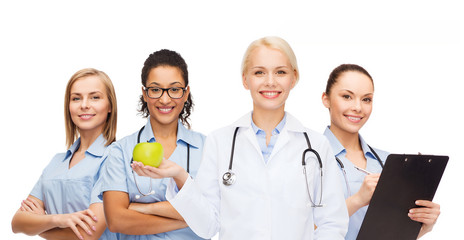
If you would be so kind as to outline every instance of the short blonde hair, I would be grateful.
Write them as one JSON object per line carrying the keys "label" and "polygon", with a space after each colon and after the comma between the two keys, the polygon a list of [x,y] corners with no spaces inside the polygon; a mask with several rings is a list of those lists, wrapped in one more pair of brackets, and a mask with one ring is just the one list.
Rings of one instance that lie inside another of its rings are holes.
{"label": "short blonde hair", "polygon": [[92,76],[97,76],[101,80],[105,87],[106,92],[110,105],[111,112],[109,112],[106,121],[105,125],[103,129],[103,135],[107,142],[106,142],[105,146],[107,146],[116,140],[117,118],[117,102],[114,87],[111,80],[105,72],[91,68],[86,68],[78,71],[71,77],[67,84],[65,95],[64,110],[65,119],[66,139],[66,144],[68,148],[75,142],[79,136],[78,130],[76,125],[72,120],[70,113],[69,108],[71,93],[71,88],[74,83],[78,80],[85,77]]}
{"label": "short blonde hair", "polygon": [[264,37],[256,40],[251,43],[248,47],[245,53],[242,61],[241,72],[243,76],[248,70],[250,59],[249,59],[251,52],[257,48],[263,46],[281,51],[283,53],[286,55],[292,67],[295,72],[296,78],[297,83],[299,79],[299,71],[295,54],[289,44],[283,39],[279,37],[273,36],[267,36],[269,37]]}

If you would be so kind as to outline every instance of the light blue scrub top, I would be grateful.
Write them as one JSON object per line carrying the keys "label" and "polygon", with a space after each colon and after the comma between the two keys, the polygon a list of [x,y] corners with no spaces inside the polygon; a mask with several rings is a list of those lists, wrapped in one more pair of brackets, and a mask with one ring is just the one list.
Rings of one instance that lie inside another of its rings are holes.
{"label": "light blue scrub top", "polygon": [[264,159],[266,163],[267,163],[279,135],[285,125],[286,121],[286,112],[284,116],[284,117],[281,121],[272,132],[272,135],[270,141],[268,145],[266,145],[266,135],[265,131],[256,126],[254,122],[252,120],[252,126],[253,130],[256,135],[257,139],[259,145]]}
{"label": "light blue scrub top", "polygon": [[[343,164],[346,172],[348,187],[342,173],[340,176],[340,181],[343,185],[345,199],[349,197],[347,189],[349,187],[352,195],[359,191],[366,174],[354,168],[354,164],[346,158],[346,150],[331,131],[329,126],[327,127],[324,134],[329,141],[335,156],[339,158]],[[367,205],[361,208],[350,217],[348,231],[345,237],[346,240],[354,240],[356,239],[368,207]],[[367,144],[361,136],[359,136],[364,155],[367,160],[366,170],[372,173],[381,173],[382,168]],[[380,150],[374,148],[375,151],[381,159],[382,163],[385,163],[387,157],[390,153]],[[340,167],[340,171],[342,171],[340,165],[336,164]]]}
{"label": "light blue scrub top", "polygon": [[[137,143],[137,138],[139,131],[136,132],[112,144],[108,152],[108,157],[102,172],[100,197],[101,199],[104,191],[119,191],[128,193],[131,202],[148,203],[167,201],[165,196],[167,186],[170,180],[169,178],[159,179],[152,179],[152,188],[155,192],[155,194],[136,199],[135,196],[140,194],[135,184],[132,169],[130,165],[132,158],[132,153],[134,148]],[[199,133],[192,131],[186,129],[180,121],[178,122],[177,143],[177,147],[168,159],[187,169],[187,142],[190,146],[190,175],[194,177],[197,173],[200,163],[205,136]],[[168,232],[151,235],[130,235],[120,234],[120,239],[125,240],[137,240],[176,239],[180,240],[189,239],[202,239],[195,234],[189,227]],[[154,137],[149,118],[140,136],[140,142],[156,142]],[[138,186],[141,192],[145,194],[149,192],[150,188],[150,178],[138,176],[135,172]]]}
{"label": "light blue scrub top", "polygon": [[[85,152],[85,158],[69,170],[69,164],[73,155],[78,149],[80,145],[80,138],[76,140],[67,152],[57,154],[43,171],[42,175],[31,191],[30,195],[38,198],[44,203],[45,209],[48,214],[66,214],[81,211],[89,208],[92,203],[97,203],[102,202],[98,197],[100,187],[95,185],[100,175],[100,169],[104,161],[102,157],[107,148],[105,145],[106,141],[101,134]],[[104,240],[117,239],[117,233],[112,233],[107,228],[99,239]]]}

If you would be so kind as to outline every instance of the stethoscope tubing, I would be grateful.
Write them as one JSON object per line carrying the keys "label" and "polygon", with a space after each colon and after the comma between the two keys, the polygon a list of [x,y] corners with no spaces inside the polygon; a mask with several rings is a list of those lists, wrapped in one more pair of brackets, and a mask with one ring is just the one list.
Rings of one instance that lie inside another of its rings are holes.
{"label": "stethoscope tubing", "polygon": [[[322,180],[323,174],[322,167],[323,169],[322,161],[319,154],[316,150],[312,149],[307,133],[303,131],[308,147],[308,148],[303,151],[302,158],[303,173],[305,176],[305,182],[310,202],[312,207],[323,207],[322,203]],[[311,196],[306,172],[306,154],[309,152],[313,153],[318,161],[320,173],[320,181],[321,186],[319,203],[315,204]],[[233,136],[230,156],[229,167],[227,171],[223,174],[222,178],[224,186],[230,186],[235,183],[236,177],[232,170],[236,139],[239,128],[240,127],[236,127]]]}

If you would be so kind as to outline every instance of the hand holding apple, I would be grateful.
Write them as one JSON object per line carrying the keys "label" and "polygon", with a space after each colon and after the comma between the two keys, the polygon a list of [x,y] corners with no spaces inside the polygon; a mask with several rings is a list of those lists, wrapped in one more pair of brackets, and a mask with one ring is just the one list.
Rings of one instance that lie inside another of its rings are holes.
{"label": "hand holding apple", "polygon": [[154,167],[159,167],[163,159],[164,154],[163,152],[163,148],[161,144],[157,142],[141,142],[143,143],[139,143],[134,147],[133,154],[133,160],[139,162],[143,163],[144,165],[148,165]]}

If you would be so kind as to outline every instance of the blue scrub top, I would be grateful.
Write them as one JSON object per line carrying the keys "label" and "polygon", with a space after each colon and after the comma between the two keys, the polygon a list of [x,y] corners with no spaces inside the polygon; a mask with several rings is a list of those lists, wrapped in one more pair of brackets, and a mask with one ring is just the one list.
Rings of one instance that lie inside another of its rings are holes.
{"label": "blue scrub top", "polygon": [[[159,179],[151,179],[148,177],[142,177],[134,174],[141,192],[145,194],[150,191],[150,181],[152,181],[152,188],[155,192],[155,194],[136,199],[135,196],[140,194],[136,186],[131,166],[132,154],[134,148],[137,143],[138,130],[132,134],[112,144],[109,148],[107,160],[102,170],[100,198],[101,200],[104,191],[120,191],[128,193],[131,202],[148,203],[166,201],[166,189],[169,182],[169,178]],[[186,129],[182,123],[178,120],[177,143],[177,147],[168,159],[187,169],[187,142],[190,146],[190,176],[195,177],[200,164],[205,136],[199,133],[192,131]],[[130,235],[120,234],[120,239],[143,240],[166,239],[202,239],[195,234],[189,227],[168,232],[151,235]],[[156,142],[154,137],[149,118],[140,136],[140,142]]]}
{"label": "blue scrub top", "polygon": [[[48,214],[66,214],[81,211],[89,208],[92,203],[96,203],[103,202],[98,198],[99,188],[96,183],[100,175],[100,169],[104,160],[102,157],[107,148],[105,145],[106,141],[101,134],[85,152],[85,157],[78,163],[69,170],[69,164],[73,155],[78,149],[80,145],[80,138],[76,140],[67,152],[57,154],[43,171],[42,175],[31,191],[30,195],[38,198],[44,203],[45,209]],[[100,238],[101,240],[106,239],[117,239],[117,234],[113,233],[106,229]]]}
{"label": "blue scrub top", "polygon": [[[354,168],[354,164],[346,158],[346,150],[331,131],[329,126],[327,127],[324,134],[329,141],[335,156],[339,158],[343,164],[346,172],[348,187],[342,173],[340,176],[340,180],[343,185],[345,199],[349,197],[347,188],[349,187],[352,195],[359,191],[366,174],[359,171]],[[356,239],[366,213],[368,206],[364,206],[354,213],[350,218],[348,231],[345,237],[346,240],[354,240]],[[359,136],[364,155],[367,160],[366,170],[372,173],[381,173],[382,168],[367,144],[361,136]],[[378,149],[374,149],[384,164],[389,153]]]}

